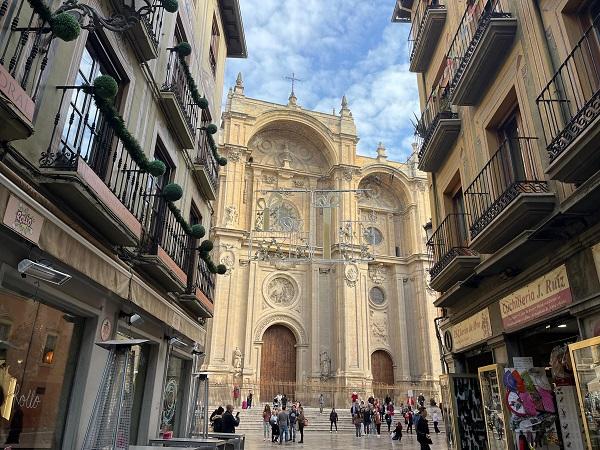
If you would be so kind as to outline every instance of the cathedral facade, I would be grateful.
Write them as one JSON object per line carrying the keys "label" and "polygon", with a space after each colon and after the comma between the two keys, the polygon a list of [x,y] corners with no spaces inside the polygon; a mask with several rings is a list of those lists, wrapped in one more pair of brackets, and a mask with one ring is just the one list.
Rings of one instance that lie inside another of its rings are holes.
{"label": "cathedral facade", "polygon": [[267,401],[280,392],[306,403],[314,403],[322,392],[330,403],[343,404],[352,392],[390,394],[398,403],[422,392],[434,397],[441,367],[434,325],[434,293],[428,287],[425,224],[430,218],[426,176],[412,163],[389,162],[382,144],[373,158],[356,154],[358,138],[352,114],[344,97],[339,113],[326,114],[301,109],[293,92],[286,106],[246,97],[241,75],[229,93],[221,130],[221,151],[230,161],[221,174],[215,213],[214,242],[220,262],[229,269],[225,277],[219,277],[216,288],[214,318],[210,320],[204,369],[209,373],[213,402],[226,402],[238,388],[243,396],[252,391],[256,400]]}

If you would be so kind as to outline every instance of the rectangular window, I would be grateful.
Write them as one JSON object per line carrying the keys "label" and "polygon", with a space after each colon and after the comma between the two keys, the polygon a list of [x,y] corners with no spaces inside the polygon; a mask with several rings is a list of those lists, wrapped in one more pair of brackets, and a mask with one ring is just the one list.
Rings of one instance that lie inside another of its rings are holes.
{"label": "rectangular window", "polygon": [[216,76],[217,64],[218,59],[219,41],[220,36],[218,24],[216,17],[217,16],[213,16],[212,28],[210,45],[209,54],[209,61],[213,75]]}

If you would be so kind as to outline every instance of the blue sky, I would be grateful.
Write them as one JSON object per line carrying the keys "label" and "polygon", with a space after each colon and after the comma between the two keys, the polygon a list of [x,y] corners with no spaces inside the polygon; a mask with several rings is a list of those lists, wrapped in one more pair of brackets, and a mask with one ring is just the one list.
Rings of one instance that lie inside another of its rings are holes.
{"label": "blue sky", "polygon": [[413,132],[410,120],[419,109],[416,76],[408,71],[407,41],[409,26],[390,22],[395,0],[240,0],[249,55],[247,60],[228,59],[225,87],[233,86],[238,72],[243,73],[246,96],[286,104],[290,91],[290,82],[283,78],[293,72],[304,81],[297,84],[296,91],[298,102],[303,108],[331,113],[334,106],[339,113],[342,95],[346,95],[356,123],[360,139],[358,150],[359,154],[374,156],[379,140],[385,144],[390,159],[404,161],[410,155]]}

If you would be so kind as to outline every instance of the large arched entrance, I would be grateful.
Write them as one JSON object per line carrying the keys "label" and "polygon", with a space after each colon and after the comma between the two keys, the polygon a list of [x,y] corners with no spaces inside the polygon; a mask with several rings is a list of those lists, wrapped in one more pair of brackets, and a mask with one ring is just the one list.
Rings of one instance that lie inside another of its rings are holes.
{"label": "large arched entrance", "polygon": [[392,396],[394,380],[393,366],[393,362],[389,354],[382,350],[377,350],[371,354],[371,369],[373,377],[373,388],[375,396],[381,399],[388,395]]}
{"label": "large arched entrance", "polygon": [[270,402],[276,394],[286,394],[289,399],[293,399],[295,390],[296,374],[296,339],[292,331],[288,328],[282,325],[273,325],[267,329],[263,335],[260,380],[262,402]]}

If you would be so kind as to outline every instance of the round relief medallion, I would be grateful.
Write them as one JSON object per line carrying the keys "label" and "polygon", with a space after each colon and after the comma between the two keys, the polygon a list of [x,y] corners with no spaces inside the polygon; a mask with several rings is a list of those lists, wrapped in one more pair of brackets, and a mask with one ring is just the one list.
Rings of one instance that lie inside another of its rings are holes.
{"label": "round relief medallion", "polygon": [[381,231],[377,228],[373,227],[369,227],[365,229],[364,234],[365,239],[369,245],[378,245],[382,243],[383,239],[383,235]]}
{"label": "round relief medallion", "polygon": [[377,287],[372,287],[369,292],[369,297],[372,303],[378,306],[384,305],[385,301],[385,296],[384,292],[381,288]]}
{"label": "round relief medallion", "polygon": [[281,276],[276,276],[267,282],[265,295],[268,301],[275,306],[286,306],[291,304],[294,302],[297,292],[295,284],[289,278]]}

